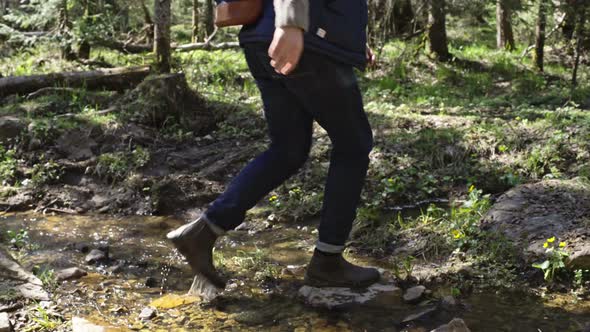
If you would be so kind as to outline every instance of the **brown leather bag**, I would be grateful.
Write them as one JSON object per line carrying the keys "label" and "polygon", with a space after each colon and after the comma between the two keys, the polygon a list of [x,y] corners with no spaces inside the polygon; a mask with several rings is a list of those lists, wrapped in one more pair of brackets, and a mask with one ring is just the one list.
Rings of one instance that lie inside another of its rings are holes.
{"label": "brown leather bag", "polygon": [[222,2],[216,6],[216,16],[215,23],[217,27],[222,27],[242,25],[246,25],[254,23],[259,19],[263,11],[263,0],[234,0],[236,1]]}

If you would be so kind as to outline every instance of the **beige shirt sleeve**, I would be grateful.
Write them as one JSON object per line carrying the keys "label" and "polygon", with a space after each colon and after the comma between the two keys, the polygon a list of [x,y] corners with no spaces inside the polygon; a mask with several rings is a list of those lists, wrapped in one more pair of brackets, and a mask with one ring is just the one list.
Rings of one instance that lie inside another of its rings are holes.
{"label": "beige shirt sleeve", "polygon": [[309,0],[274,0],[275,16],[275,27],[298,27],[307,32],[309,25]]}

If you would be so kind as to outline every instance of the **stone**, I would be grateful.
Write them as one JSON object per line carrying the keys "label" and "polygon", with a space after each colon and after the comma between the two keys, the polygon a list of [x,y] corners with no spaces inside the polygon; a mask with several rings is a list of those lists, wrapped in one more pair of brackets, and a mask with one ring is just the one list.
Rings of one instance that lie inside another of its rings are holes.
{"label": "stone", "polygon": [[590,244],[586,244],[569,256],[569,265],[574,269],[590,269]]}
{"label": "stone", "polygon": [[386,293],[390,294],[396,297],[401,296],[401,290],[396,286],[389,284],[374,284],[362,292],[348,288],[339,288],[335,287],[317,288],[308,286],[304,286],[298,290],[298,295],[309,305],[315,307],[321,307],[331,309],[341,307],[347,307],[365,304],[370,301],[373,300]]}
{"label": "stone", "polygon": [[12,325],[9,319],[9,318],[8,314],[4,312],[5,313],[0,313],[0,332],[12,332]]}
{"label": "stone", "polygon": [[462,319],[456,318],[452,320],[452,321],[433,330],[430,332],[471,332],[464,321]]}
{"label": "stone", "polygon": [[119,329],[109,326],[104,326],[98,325],[83,318],[79,317],[72,317],[72,332],[102,332],[115,331],[119,331]]}
{"label": "stone", "polygon": [[49,300],[49,295],[43,288],[43,284],[39,278],[27,271],[17,262],[11,257],[7,250],[0,246],[0,294],[5,298],[16,300],[23,298],[34,300],[43,301]]}
{"label": "stone", "polygon": [[159,284],[157,279],[153,277],[147,277],[145,281],[145,286],[149,288],[157,287],[158,285]]}
{"label": "stone", "polygon": [[426,289],[426,287],[422,286],[416,286],[407,290],[404,295],[403,298],[405,302],[414,304],[419,302],[423,297],[425,293]]}
{"label": "stone", "polygon": [[210,282],[208,278],[200,274],[196,274],[190,289],[187,295],[192,296],[197,296],[202,298],[206,301],[211,301],[218,297],[224,290],[217,287]]}
{"label": "stone", "polygon": [[86,271],[76,267],[71,267],[73,268],[69,268],[61,270],[57,272],[56,273],[56,277],[58,281],[63,281],[67,280],[78,279],[87,275]]}
{"label": "stone", "polygon": [[6,142],[15,139],[22,131],[25,127],[24,122],[20,119],[16,117],[12,116],[4,116],[0,118],[0,142]]}
{"label": "stone", "polygon": [[536,183],[522,185],[512,189],[500,197],[483,219],[482,230],[490,232],[497,232],[505,236],[516,247],[518,256],[529,265],[542,261],[546,259],[546,250],[543,246],[547,238],[556,237],[557,243],[566,241],[567,245],[564,250],[570,254],[567,264],[578,269],[590,269],[590,246],[586,238],[590,235],[588,228],[588,223],[590,219],[590,183],[582,178],[567,180],[546,180]]}
{"label": "stone", "polygon": [[138,317],[140,320],[144,320],[145,321],[153,319],[157,315],[156,313],[156,309],[155,309],[151,307],[145,307],[141,312]]}
{"label": "stone", "polygon": [[104,262],[108,260],[108,254],[105,252],[101,250],[97,249],[94,249],[90,251],[90,252],[85,258],[85,262],[90,265],[93,265],[99,263]]}
{"label": "stone", "polygon": [[436,313],[436,308],[429,308],[408,316],[402,320],[402,323],[408,323],[417,321],[422,320],[426,320],[430,317],[435,313]]}
{"label": "stone", "polygon": [[458,302],[453,296],[449,295],[442,298],[440,303],[442,308],[446,310],[452,310],[456,308],[458,304]]}

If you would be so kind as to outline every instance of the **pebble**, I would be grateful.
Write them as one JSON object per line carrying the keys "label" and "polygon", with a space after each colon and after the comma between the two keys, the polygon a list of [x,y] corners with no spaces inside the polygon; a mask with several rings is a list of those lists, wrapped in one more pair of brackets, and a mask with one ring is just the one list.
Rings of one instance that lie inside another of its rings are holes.
{"label": "pebble", "polygon": [[430,332],[471,332],[471,331],[463,320],[458,318],[456,318],[452,320],[452,321],[433,330]]}
{"label": "pebble", "polygon": [[156,278],[152,277],[147,277],[145,281],[145,286],[148,288],[153,288],[158,286],[158,280]]}
{"label": "pebble", "polygon": [[416,286],[407,290],[403,297],[404,301],[408,303],[416,303],[420,301],[424,295],[426,290],[426,287],[422,286]]}
{"label": "pebble", "polygon": [[4,312],[5,313],[0,313],[0,332],[13,332],[12,327],[8,314]]}
{"label": "pebble", "polygon": [[458,302],[453,296],[449,295],[442,298],[441,303],[442,308],[446,310],[450,310],[455,309],[458,304]]}
{"label": "pebble", "polygon": [[66,269],[56,272],[56,277],[58,281],[62,281],[74,279],[78,279],[87,275],[86,271],[76,267]]}
{"label": "pebble", "polygon": [[156,318],[156,310],[153,308],[149,307],[145,307],[141,312],[139,315],[139,319],[145,321],[153,319],[155,316]]}
{"label": "pebble", "polygon": [[103,251],[96,249],[94,249],[86,256],[85,261],[87,264],[91,265],[108,260],[108,254]]}

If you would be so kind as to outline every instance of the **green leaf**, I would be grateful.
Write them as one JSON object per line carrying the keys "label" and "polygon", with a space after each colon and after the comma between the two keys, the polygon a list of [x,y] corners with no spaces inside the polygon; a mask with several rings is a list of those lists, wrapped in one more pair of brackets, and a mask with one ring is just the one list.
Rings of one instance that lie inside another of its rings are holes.
{"label": "green leaf", "polygon": [[539,263],[533,264],[533,267],[544,270],[548,269],[550,265],[550,261],[548,260],[546,260],[546,261],[540,264]]}

